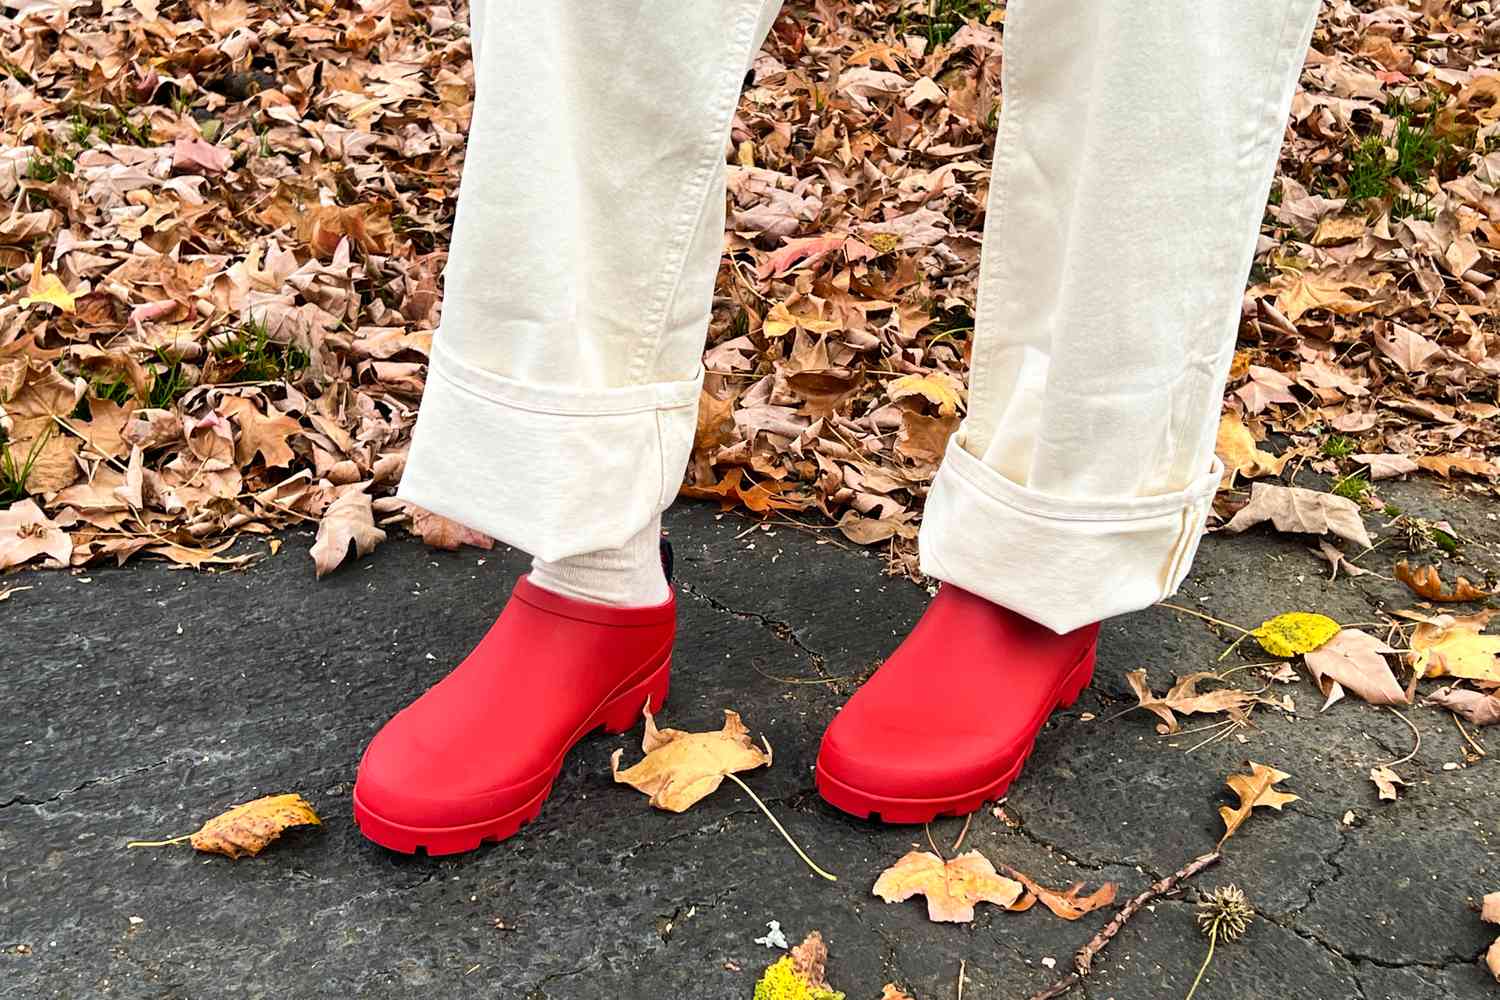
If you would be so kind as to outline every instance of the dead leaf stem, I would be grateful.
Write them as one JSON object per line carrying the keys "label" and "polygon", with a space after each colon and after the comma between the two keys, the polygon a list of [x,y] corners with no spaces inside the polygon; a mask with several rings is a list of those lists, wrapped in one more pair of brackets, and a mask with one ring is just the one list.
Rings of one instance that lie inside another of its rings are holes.
{"label": "dead leaf stem", "polygon": [[724,775],[742,788],[761,810],[803,861],[818,875],[829,881],[838,881],[838,877],[823,869],[810,859],[763,802],[746,783],[731,772]]}
{"label": "dead leaf stem", "polygon": [[1388,704],[1386,707],[1410,728],[1414,736],[1414,745],[1410,752],[1404,756],[1381,766],[1386,767],[1393,767],[1406,762],[1414,758],[1420,749],[1421,745],[1421,735],[1419,730],[1403,713]]}
{"label": "dead leaf stem", "polygon": [[1146,890],[1124,904],[1110,922],[1074,955],[1074,969],[1052,986],[1032,995],[1028,1000],[1049,1000],[1063,995],[1082,982],[1091,970],[1095,957],[1103,951],[1124,926],[1145,904],[1158,897],[1173,891],[1178,885],[1218,862],[1222,856],[1218,850],[1197,858],[1169,876],[1154,883]]}
{"label": "dead leaf stem", "polygon": [[[1450,716],[1453,720],[1460,733],[1468,744],[1478,756],[1482,757],[1487,756],[1486,752],[1483,747],[1479,744],[1463,726],[1461,720],[1458,715],[1450,712]],[[3,595],[0,595],[0,599],[3,599]]]}

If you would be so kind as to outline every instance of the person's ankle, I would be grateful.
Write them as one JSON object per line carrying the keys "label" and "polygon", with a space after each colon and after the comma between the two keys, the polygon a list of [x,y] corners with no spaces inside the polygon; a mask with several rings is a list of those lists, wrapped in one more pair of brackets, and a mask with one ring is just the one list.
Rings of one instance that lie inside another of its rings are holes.
{"label": "person's ankle", "polygon": [[659,605],[668,599],[670,592],[661,560],[660,521],[658,516],[620,548],[592,552],[551,562],[534,558],[528,578],[534,585],[564,597],[596,604],[618,607],[647,607]]}

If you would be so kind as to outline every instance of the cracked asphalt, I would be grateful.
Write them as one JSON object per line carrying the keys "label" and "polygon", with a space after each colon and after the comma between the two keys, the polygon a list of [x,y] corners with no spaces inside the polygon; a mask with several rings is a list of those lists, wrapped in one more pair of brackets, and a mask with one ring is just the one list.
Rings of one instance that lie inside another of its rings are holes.
{"label": "cracked asphalt", "polygon": [[[1022,998],[1055,980],[1108,914],[1066,924],[1040,908],[1018,915],[983,906],[971,926],[929,924],[921,900],[888,906],[869,893],[878,871],[925,838],[922,830],[857,822],[820,803],[811,773],[819,733],[838,705],[916,620],[928,596],[913,583],[882,577],[879,557],[785,527],[765,531],[704,505],[679,505],[666,519],[677,553],[682,616],[668,725],[715,729],[729,706],[775,746],[776,765],[747,778],[814,858],[841,877],[836,885],[812,877],[743,794],[730,785],[682,816],[649,810],[642,795],[611,782],[607,758],[618,745],[634,760],[640,734],[589,737],[571,754],[541,819],[509,842],[441,860],[394,855],[361,840],[350,818],[350,788],[360,750],[375,728],[458,659],[497,613],[524,558],[510,551],[438,553],[399,539],[317,583],[305,534],[288,535],[282,552],[242,572],[194,574],[153,566],[8,576],[4,586],[32,586],[0,604],[8,708],[0,724],[0,997],[487,997],[553,1000],[679,996],[749,1000],[758,974],[778,954],[752,941],[775,919],[793,940],[817,928],[831,947],[830,980],[853,1000],[871,1000],[892,980],[921,1000],[952,999],[962,962],[967,998]],[[1488,759],[1469,759],[1449,717],[1419,706],[1407,713],[1423,735],[1401,802],[1378,803],[1366,771],[1409,752],[1413,733],[1396,715],[1348,700],[1320,715],[1318,694],[1307,680],[1276,688],[1295,699],[1295,714],[1260,709],[1242,737],[1196,747],[1204,733],[1162,739],[1129,695],[1123,673],[1145,666],[1160,691],[1174,674],[1211,668],[1234,634],[1160,606],[1105,623],[1098,679],[1075,708],[1056,716],[1003,810],[977,813],[965,844],[1048,885],[1117,880],[1123,901],[1216,843],[1224,776],[1253,759],[1292,773],[1285,787],[1303,797],[1280,814],[1259,811],[1229,843],[1225,861],[1132,920],[1076,995],[1094,1000],[1185,996],[1207,946],[1192,925],[1197,894],[1234,881],[1259,913],[1243,941],[1220,947],[1198,997],[1427,1000],[1493,996],[1480,956],[1494,935],[1472,906],[1497,888],[1495,738]],[[1257,533],[1210,539],[1176,603],[1246,626],[1286,610],[1319,610],[1349,624],[1411,603],[1400,585],[1384,576],[1332,581],[1305,541]],[[260,858],[234,862],[177,848],[126,850],[126,840],[181,835],[234,802],[295,789],[316,805],[325,826],[292,832]],[[1381,495],[1412,513],[1448,518],[1465,538],[1470,569],[1495,570],[1500,528],[1486,506],[1430,483],[1385,486]],[[1386,573],[1398,545],[1390,540],[1363,562]],[[944,819],[931,836],[948,846],[962,823]],[[1255,662],[1243,645],[1220,665]]]}

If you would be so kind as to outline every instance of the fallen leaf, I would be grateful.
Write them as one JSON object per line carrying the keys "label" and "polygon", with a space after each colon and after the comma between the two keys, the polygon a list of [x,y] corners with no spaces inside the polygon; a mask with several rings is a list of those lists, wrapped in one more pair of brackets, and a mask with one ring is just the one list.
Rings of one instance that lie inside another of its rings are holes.
{"label": "fallen leaf", "polygon": [[682,812],[719,788],[725,775],[772,764],[772,752],[769,743],[763,742],[764,752],[754,744],[738,713],[725,709],[722,730],[705,733],[691,733],[674,729],[658,730],[648,704],[643,711],[646,723],[642,747],[645,758],[629,768],[621,771],[619,764],[624,750],[616,750],[611,757],[611,768],[615,782],[628,784],[649,796],[649,805],[668,811]]}
{"label": "fallen leaf", "polygon": [[1335,620],[1321,614],[1305,612],[1288,612],[1274,617],[1264,622],[1250,633],[1264,650],[1274,656],[1289,657],[1310,652],[1317,649],[1338,634],[1341,627]]}
{"label": "fallen leaf", "polygon": [[359,556],[367,555],[386,538],[386,533],[374,525],[371,497],[361,489],[353,489],[344,493],[329,506],[319,523],[316,538],[310,552],[315,563],[316,575],[320,577],[338,567],[347,556],[350,543],[354,545]]}
{"label": "fallen leaf", "polygon": [[68,291],[56,274],[43,271],[41,263],[41,253],[39,249],[34,260],[31,277],[26,287],[25,294],[19,301],[19,305],[24,308],[34,303],[50,304],[67,313],[75,313],[75,296]]}
{"label": "fallen leaf", "polygon": [[975,904],[982,901],[1005,907],[1014,904],[1025,889],[1021,883],[998,874],[989,861],[977,851],[971,850],[947,862],[932,852],[911,851],[881,873],[874,885],[872,893],[889,903],[903,901],[920,894],[926,896],[929,921],[969,923],[975,917]]}
{"label": "fallen leaf", "polygon": [[1330,576],[1330,581],[1337,579],[1338,574],[1342,569],[1349,577],[1358,577],[1372,572],[1349,561],[1348,557],[1336,546],[1323,539],[1319,539],[1317,554],[1328,561],[1332,569]]}
{"label": "fallen leaf", "polygon": [[760,513],[781,509],[800,510],[808,506],[808,502],[783,498],[777,495],[786,488],[786,484],[775,482],[766,482],[743,486],[744,469],[736,467],[730,470],[718,484],[704,487],[685,485],[679,488],[682,495],[699,499],[720,499],[725,510],[732,508],[736,501],[753,512]]}
{"label": "fallen leaf", "polygon": [[1227,829],[1219,841],[1220,848],[1231,837],[1251,814],[1254,808],[1263,806],[1280,810],[1287,804],[1299,800],[1299,796],[1277,790],[1274,785],[1289,778],[1289,774],[1278,769],[1250,761],[1251,772],[1247,774],[1232,773],[1226,780],[1226,784],[1239,798],[1239,805],[1235,807],[1220,805],[1219,811]]}
{"label": "fallen leaf", "polygon": [[1436,602],[1451,603],[1482,600],[1491,596],[1491,592],[1478,587],[1462,576],[1458,576],[1452,591],[1447,590],[1435,565],[1429,564],[1413,569],[1405,559],[1396,564],[1394,576],[1420,596]]}
{"label": "fallen leaf", "polygon": [[44,556],[62,566],[68,566],[73,548],[72,541],[60,524],[49,519],[30,498],[14,502],[8,509],[0,510],[0,571],[18,566],[38,556]]}
{"label": "fallen leaf", "polygon": [[824,967],[827,957],[827,950],[818,931],[814,931],[787,955],[780,958],[769,966],[754,987],[753,1000],[845,1000],[845,993],[831,989],[825,979]]}
{"label": "fallen leaf", "polygon": [[958,411],[959,397],[954,387],[945,380],[935,376],[907,375],[892,380],[886,387],[892,401],[918,394],[937,406],[938,416],[952,416]]}
{"label": "fallen leaf", "polygon": [[1317,534],[1333,534],[1366,548],[1372,547],[1373,543],[1363,523],[1358,504],[1346,498],[1303,488],[1257,483],[1252,486],[1251,501],[1226,524],[1224,530],[1231,533],[1237,533],[1269,520],[1278,531]]}
{"label": "fallen leaf", "polygon": [[1388,766],[1381,765],[1370,769],[1369,775],[1370,780],[1377,786],[1379,800],[1394,801],[1398,798],[1398,786],[1404,787],[1407,783],[1393,770]]}
{"label": "fallen leaf", "polygon": [[492,550],[494,542],[492,538],[478,531],[414,505],[408,505],[411,517],[411,531],[422,539],[428,545],[448,551],[455,551],[464,545],[468,545],[485,550]]}
{"label": "fallen leaf", "polygon": [[914,998],[894,983],[886,983],[882,988],[883,991],[879,1000],[914,1000]]}
{"label": "fallen leaf", "polygon": [[1221,416],[1214,452],[1225,465],[1225,482],[1232,483],[1235,473],[1248,478],[1279,474],[1290,456],[1279,457],[1260,449],[1252,434],[1237,414],[1228,411]]}
{"label": "fallen leaf", "polygon": [[1118,888],[1116,883],[1106,882],[1091,894],[1083,895],[1084,882],[1075,882],[1065,890],[1054,890],[1043,887],[1023,873],[1007,866],[1004,871],[1006,875],[1022,883],[1027,890],[1026,897],[1010,907],[1014,910],[1028,909],[1033,901],[1039,901],[1055,915],[1069,921],[1076,920],[1098,908],[1109,905],[1114,901]]}
{"label": "fallen leaf", "polygon": [[1487,693],[1447,686],[1430,693],[1424,703],[1446,708],[1476,725],[1484,726],[1500,724],[1500,693]]}
{"label": "fallen leaf", "polygon": [[1485,611],[1466,616],[1439,615],[1420,622],[1413,631],[1408,660],[1418,678],[1426,677],[1453,676],[1500,683],[1500,636],[1480,634],[1494,612]]}
{"label": "fallen leaf", "polygon": [[1219,680],[1216,674],[1209,672],[1195,672],[1179,679],[1164,697],[1158,698],[1149,687],[1146,670],[1142,669],[1126,673],[1127,682],[1138,698],[1138,706],[1153,712],[1164,721],[1166,732],[1175,732],[1179,727],[1174,713],[1188,714],[1227,712],[1238,718],[1253,701],[1255,696],[1238,688],[1229,687],[1200,694],[1196,689],[1198,684],[1207,679]]}
{"label": "fallen leaf", "polygon": [[233,859],[257,855],[288,828],[303,825],[321,825],[321,821],[309,803],[296,793],[264,797],[240,804],[209,820],[196,832],[191,835],[191,846],[200,851],[223,854]]}
{"label": "fallen leaf", "polygon": [[1304,653],[1304,660],[1326,698],[1333,698],[1333,688],[1340,686],[1367,702],[1379,705],[1393,705],[1407,702],[1406,696],[1383,655],[1398,652],[1380,639],[1357,629],[1343,629],[1319,648]]}
{"label": "fallen leaf", "polygon": [[1350,456],[1353,460],[1367,467],[1372,480],[1381,480],[1407,474],[1419,470],[1418,464],[1404,455],[1396,454],[1381,454],[1363,453]]}

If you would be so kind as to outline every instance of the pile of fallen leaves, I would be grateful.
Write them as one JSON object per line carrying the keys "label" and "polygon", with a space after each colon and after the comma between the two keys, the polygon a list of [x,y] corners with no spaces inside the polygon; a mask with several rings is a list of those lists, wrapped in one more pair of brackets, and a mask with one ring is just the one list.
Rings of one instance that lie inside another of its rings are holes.
{"label": "pile of fallen leaves", "polygon": [[[189,0],[20,0],[0,13],[0,444],[0,565],[77,565],[144,552],[190,565],[221,562],[234,539],[295,523],[320,524],[319,572],[375,546],[396,522],[445,547],[487,539],[393,500],[422,388],[474,94],[466,5],[393,0],[335,4]],[[1004,4],[942,0],[791,2],[758,59],[732,128],[727,239],[705,364],[710,370],[686,492],[782,517],[816,511],[858,543],[886,543],[895,567],[911,571],[919,510],[948,435],[963,416],[980,241],[1000,93]],[[1488,490],[1496,475],[1497,259],[1500,255],[1500,35],[1485,3],[1325,4],[1248,288],[1221,447],[1238,479],[1323,471],[1357,502],[1370,480],[1422,470]]]}

